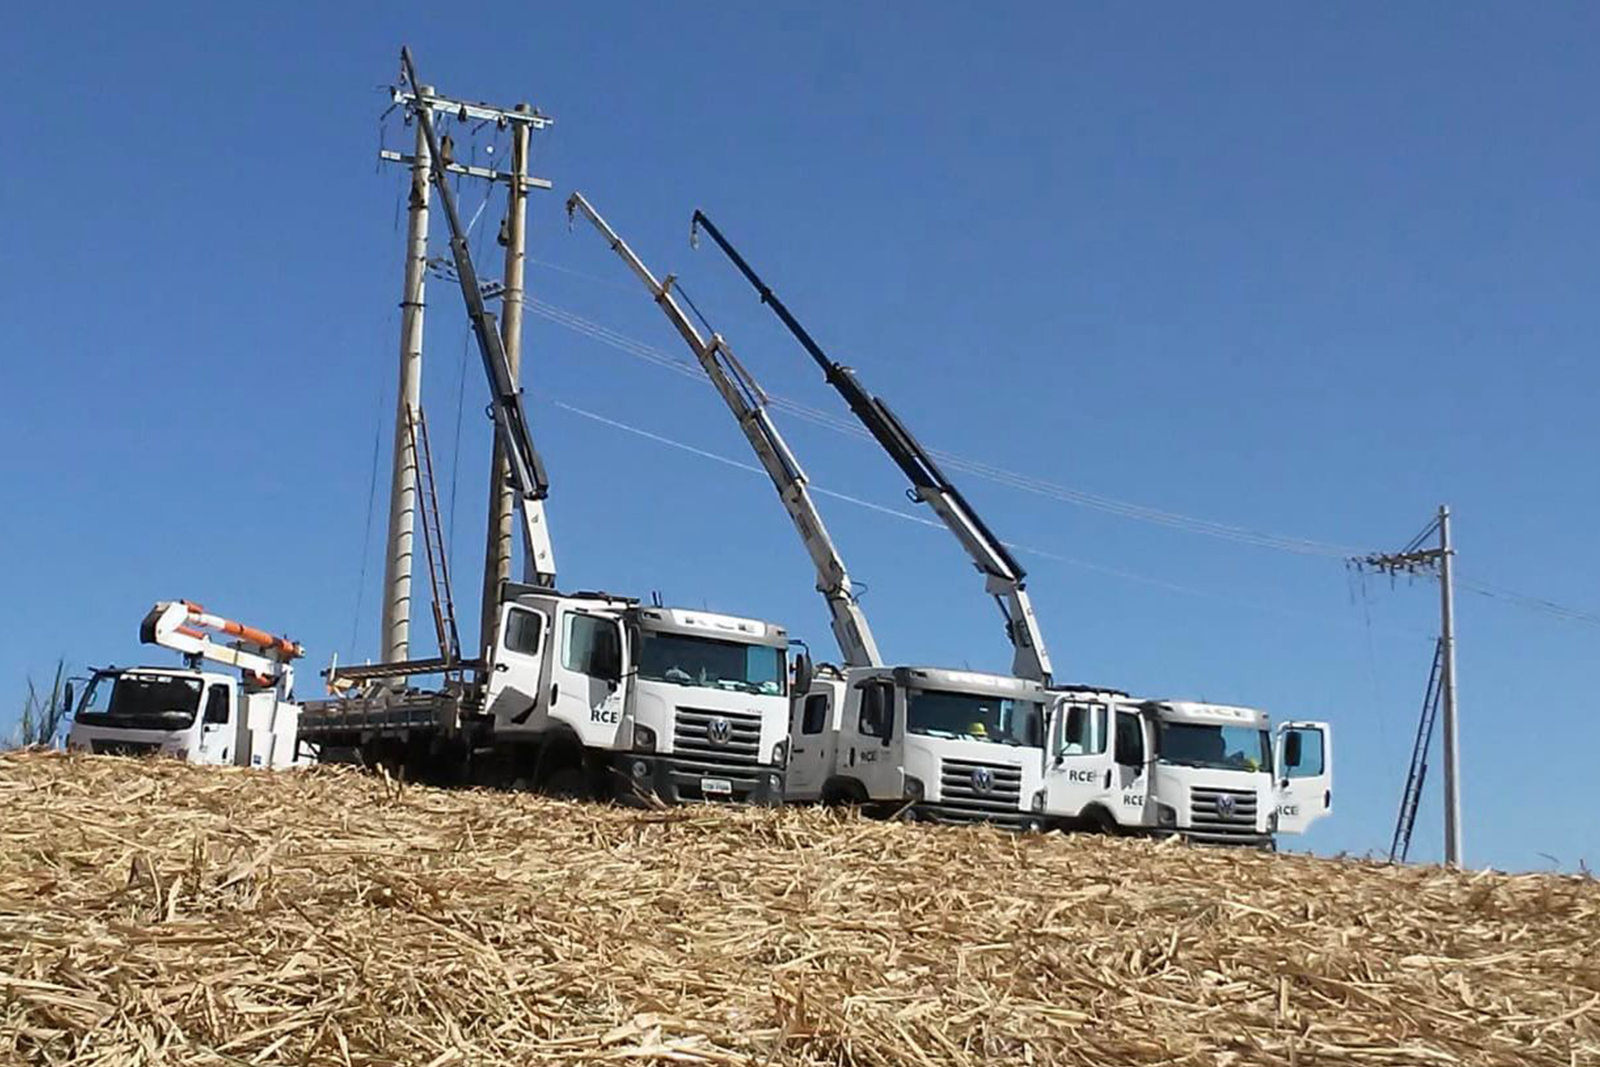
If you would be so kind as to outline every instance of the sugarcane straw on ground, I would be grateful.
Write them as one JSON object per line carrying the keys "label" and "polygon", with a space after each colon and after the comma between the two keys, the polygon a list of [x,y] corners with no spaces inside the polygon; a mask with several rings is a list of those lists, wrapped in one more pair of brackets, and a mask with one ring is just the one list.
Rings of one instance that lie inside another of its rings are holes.
{"label": "sugarcane straw on ground", "polygon": [[744,1064],[1571,1064],[1600,1063],[1600,886],[1586,877],[1468,873],[1087,836],[1037,835],[876,822],[814,808],[770,811],[698,806],[651,812],[517,794],[410,787],[345,767],[274,773],[34,752],[0,760],[0,1061],[47,1064],[466,1064],[609,1063]]}

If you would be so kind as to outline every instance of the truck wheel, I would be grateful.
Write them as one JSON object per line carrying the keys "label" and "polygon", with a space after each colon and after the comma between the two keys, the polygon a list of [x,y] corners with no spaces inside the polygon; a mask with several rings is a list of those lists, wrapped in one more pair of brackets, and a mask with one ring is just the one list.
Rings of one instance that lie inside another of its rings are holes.
{"label": "truck wheel", "polygon": [[1110,812],[1102,808],[1096,808],[1092,813],[1090,823],[1093,832],[1107,836],[1117,836],[1121,831]]}
{"label": "truck wheel", "polygon": [[546,774],[542,791],[549,796],[564,799],[589,799],[591,794],[588,778],[583,769],[575,766],[566,766],[557,768]]}

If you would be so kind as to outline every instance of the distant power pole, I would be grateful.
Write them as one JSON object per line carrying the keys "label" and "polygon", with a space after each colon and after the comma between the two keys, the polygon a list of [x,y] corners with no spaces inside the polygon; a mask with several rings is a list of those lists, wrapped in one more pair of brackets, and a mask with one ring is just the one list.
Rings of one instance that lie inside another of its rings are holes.
{"label": "distant power pole", "polygon": [[[429,147],[418,124],[414,156],[410,157],[411,175],[404,288],[401,303],[400,362],[393,449],[390,509],[386,544],[380,659],[387,664],[408,660],[417,464],[409,427],[420,412],[424,302],[431,181]],[[431,94],[431,87],[423,87],[423,94]]]}
{"label": "distant power pole", "polygon": [[[1351,560],[1357,567],[1375,570],[1393,575],[1402,574],[1438,573],[1441,589],[1441,624],[1439,644],[1442,663],[1440,682],[1444,727],[1444,858],[1447,865],[1459,867],[1462,862],[1460,775],[1453,595],[1453,550],[1449,506],[1441,505],[1435,520],[1404,549],[1398,553],[1375,554]],[[1422,547],[1426,540],[1436,532],[1438,536],[1437,547]],[[1419,732],[1419,744],[1425,742]]]}
{"label": "distant power pole", "polygon": [[[419,127],[413,154],[381,149],[380,159],[410,167],[412,176],[401,343],[400,390],[396,413],[394,457],[386,561],[381,650],[383,663],[408,660],[414,523],[417,510],[417,458],[412,450],[410,422],[421,410],[424,277],[427,269],[428,211],[432,167],[454,175],[507,184],[511,190],[505,236],[507,248],[502,337],[514,374],[519,373],[527,193],[533,189],[550,190],[552,182],[527,175],[530,131],[544,129],[555,121],[525,103],[510,109],[440,97],[432,87],[424,86],[418,95],[400,87],[390,90],[395,104],[410,111],[424,105],[435,115],[448,115],[461,124],[493,125],[512,134],[512,170],[459,163],[452,156],[450,137],[443,137],[440,160],[430,160],[427,142]],[[490,511],[480,649],[493,635],[500,582],[510,576],[511,506],[508,469],[497,439]]]}
{"label": "distant power pole", "polygon": [[[508,185],[507,212],[502,237],[506,251],[501,297],[501,340],[513,378],[520,377],[524,285],[528,160],[530,130],[527,124],[517,124],[511,128],[511,171]],[[491,466],[486,548],[481,605],[480,648],[488,647],[494,639],[498,623],[498,606],[501,584],[510,579],[513,548],[513,496],[508,459],[496,435]],[[521,115],[531,114],[528,103],[519,103],[514,110]]]}

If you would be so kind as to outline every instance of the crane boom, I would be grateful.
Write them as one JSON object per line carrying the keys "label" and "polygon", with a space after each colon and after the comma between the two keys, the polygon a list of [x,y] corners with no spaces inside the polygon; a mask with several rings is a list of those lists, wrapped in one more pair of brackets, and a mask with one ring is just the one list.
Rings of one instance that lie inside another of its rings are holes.
{"label": "crane boom", "polygon": [[660,281],[580,193],[574,193],[567,202],[569,220],[581,211],[641,281],[689,347],[733,415],[773,483],[815,567],[818,587],[828,604],[833,631],[846,667],[883,665],[870,627],[855,595],[843,561],[808,490],[806,475],[770,418],[761,389],[721,336],[713,332],[709,340],[702,336],[672,295],[673,276]]}
{"label": "crane boom", "polygon": [[[140,636],[142,642],[172,649],[190,661],[209,660],[239,669],[250,683],[260,686],[274,686],[286,697],[293,685],[292,661],[305,655],[301,643],[208,612],[198,603],[182,600],[157,602],[141,623]],[[214,639],[208,631],[213,631],[226,638]]]}
{"label": "crane boom", "polygon": [[1004,617],[1006,634],[1014,649],[1013,674],[1049,685],[1053,674],[1049,654],[1025,586],[1026,572],[999,538],[991,531],[933,459],[882,399],[872,395],[862,386],[851,369],[829,358],[807,331],[705,214],[697,209],[692,219],[692,237],[702,228],[714,240],[823,371],[829,384],[842,396],[855,415],[911,482],[915,499],[929,505],[958,540],[977,569],[985,576],[986,591],[994,597]]}
{"label": "crane boom", "polygon": [[[552,589],[555,584],[555,564],[544,504],[550,486],[542,461],[532,441],[518,385],[511,370],[493,313],[486,307],[468,247],[468,242],[444,166],[431,166],[428,171],[439,192],[450,233],[450,246],[456,274],[486,373],[492,398],[491,407],[498,437],[508,463],[511,484],[519,499],[524,531],[525,577],[530,584]],[[437,161],[443,158],[433,121],[431,105],[424,93],[408,48],[401,48],[402,71],[416,97],[411,108],[427,141],[430,159]]]}

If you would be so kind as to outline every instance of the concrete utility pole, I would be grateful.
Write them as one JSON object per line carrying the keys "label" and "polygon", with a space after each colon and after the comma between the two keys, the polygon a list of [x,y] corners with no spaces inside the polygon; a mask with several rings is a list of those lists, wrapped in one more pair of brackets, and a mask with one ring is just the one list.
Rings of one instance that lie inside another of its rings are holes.
{"label": "concrete utility pole", "polygon": [[[1440,686],[1444,723],[1444,858],[1447,865],[1458,867],[1462,865],[1460,774],[1453,597],[1453,546],[1451,538],[1449,506],[1441,504],[1435,520],[1404,549],[1396,553],[1374,554],[1351,560],[1357,568],[1374,570],[1394,575],[1403,573],[1413,575],[1437,572],[1441,587]],[[1437,531],[1438,547],[1422,548],[1424,541]],[[1419,746],[1424,746],[1424,735],[1419,734]]]}
{"label": "concrete utility pole", "polygon": [[[444,138],[440,160],[432,160],[419,122],[414,153],[380,150],[381,160],[409,166],[412,175],[401,348],[400,390],[397,405],[381,642],[382,662],[389,663],[408,660],[414,522],[417,512],[417,459],[412,450],[408,416],[420,413],[424,278],[427,267],[428,207],[432,167],[457,176],[507,184],[511,190],[507,223],[506,289],[501,336],[514,376],[519,370],[527,193],[532,189],[550,190],[550,180],[527,176],[530,131],[544,129],[555,121],[525,103],[510,109],[442,97],[427,85],[416,94],[398,87],[390,90],[394,104],[409,109],[426,106],[432,115],[448,115],[459,124],[493,125],[512,134],[513,171],[461,163],[452,158],[449,137]],[[493,636],[500,580],[510,577],[511,495],[507,463],[497,441],[484,588],[482,645]],[[495,289],[495,283],[483,284],[486,296]]]}
{"label": "concrete utility pole", "polygon": [[1441,638],[1443,654],[1442,692],[1443,714],[1444,782],[1445,801],[1444,808],[1445,860],[1448,865],[1459,867],[1462,863],[1461,803],[1460,793],[1456,672],[1453,599],[1452,548],[1449,507],[1441,504],[1438,515],[1439,539],[1438,555],[1441,592]]}
{"label": "concrete utility pole", "polygon": [[[528,156],[531,129],[523,123],[511,128],[511,171],[503,239],[506,249],[501,298],[501,332],[503,346],[513,378],[520,378],[525,259]],[[502,583],[510,579],[513,544],[513,497],[508,460],[497,436],[492,457],[484,573],[482,593],[479,647],[486,648],[493,642],[497,628],[499,593]],[[531,114],[528,103],[518,103],[514,112],[523,115]]]}
{"label": "concrete utility pole", "polygon": [[428,235],[431,158],[419,124],[411,166],[411,188],[408,216],[408,234],[400,338],[400,364],[393,452],[390,507],[386,546],[380,658],[385,664],[408,660],[417,464],[409,430],[411,418],[420,411],[425,279]]}

